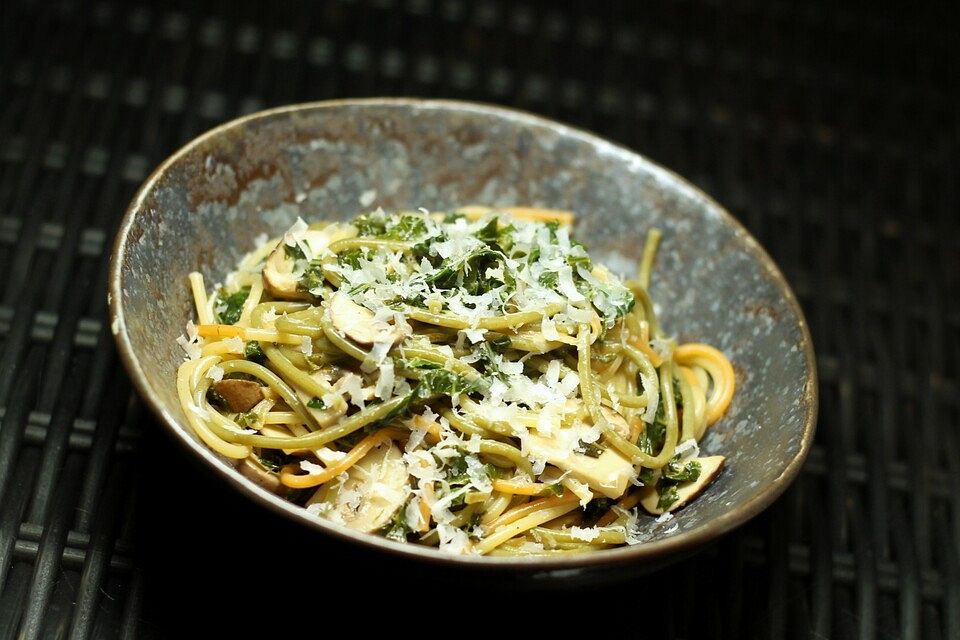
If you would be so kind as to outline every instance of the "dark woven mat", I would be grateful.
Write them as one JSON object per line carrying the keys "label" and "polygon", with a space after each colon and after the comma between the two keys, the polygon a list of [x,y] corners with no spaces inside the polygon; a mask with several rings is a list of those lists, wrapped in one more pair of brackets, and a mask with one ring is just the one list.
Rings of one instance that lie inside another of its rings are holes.
{"label": "dark woven mat", "polygon": [[[322,634],[350,602],[365,607],[364,629],[403,630],[410,615],[468,591],[317,540],[258,509],[188,462],[159,429],[131,391],[105,324],[105,274],[112,235],[127,201],[150,169],[195,134],[242,113],[291,102],[347,96],[406,95],[457,97],[513,105],[582,126],[625,144],[692,179],[732,210],[768,248],[795,288],[811,323],[820,364],[821,413],[816,443],[800,479],[768,512],[705,551],[649,578],[584,594],[509,595],[509,583],[461,599],[464,619],[483,627],[512,612],[588,615],[605,630],[670,637],[959,638],[960,626],[960,308],[958,52],[951,3],[894,9],[837,7],[831,2],[685,0],[673,3],[579,3],[581,13],[564,12],[560,4],[487,0],[360,0],[308,3],[271,2],[249,11],[230,2],[143,4],[9,0],[0,4],[0,601],[0,637],[189,637],[193,615],[202,614],[225,629],[261,622],[284,634],[303,622]],[[435,634],[428,618],[417,618],[421,634]]]}

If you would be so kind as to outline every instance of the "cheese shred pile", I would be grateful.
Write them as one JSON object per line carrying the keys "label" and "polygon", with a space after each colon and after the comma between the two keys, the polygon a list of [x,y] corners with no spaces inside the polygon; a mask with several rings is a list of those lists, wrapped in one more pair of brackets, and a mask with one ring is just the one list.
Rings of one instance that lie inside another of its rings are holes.
{"label": "cheese shred pile", "polygon": [[718,349],[699,343],[678,344],[661,331],[647,290],[661,234],[649,232],[636,279],[621,280],[592,260],[585,246],[572,238],[573,213],[545,209],[466,207],[451,213],[373,211],[347,222],[295,223],[281,238],[261,240],[222,284],[209,294],[199,273],[189,275],[198,318],[178,341],[186,355],[177,375],[177,389],[186,420],[206,446],[235,461],[244,475],[321,517],[352,529],[457,554],[538,555],[589,551],[645,541],[642,525],[658,526],[707,487],[723,467],[723,456],[701,456],[697,442],[732,402],[735,380],[732,366]]}

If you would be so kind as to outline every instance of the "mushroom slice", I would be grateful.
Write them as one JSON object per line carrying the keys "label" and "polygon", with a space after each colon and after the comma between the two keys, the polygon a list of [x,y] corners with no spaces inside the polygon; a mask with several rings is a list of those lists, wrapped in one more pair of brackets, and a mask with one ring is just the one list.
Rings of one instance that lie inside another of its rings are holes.
{"label": "mushroom slice", "polygon": [[[325,412],[327,408],[321,409],[308,406],[315,397],[299,386],[292,385],[294,390],[308,412],[310,413],[320,426],[325,426],[338,416],[332,416]],[[309,374],[312,379],[323,384],[329,384],[329,379],[322,371],[317,371]]]}
{"label": "mushroom slice", "polygon": [[383,443],[347,471],[347,478],[342,483],[336,480],[326,483],[311,497],[306,505],[323,504],[320,512],[328,519],[358,531],[367,532],[377,531],[386,525],[398,510],[402,507],[410,493],[409,475],[400,449],[392,443]]}
{"label": "mushroom slice", "polygon": [[618,413],[606,407],[601,407],[600,410],[602,415],[618,434],[625,438],[629,438],[631,431],[629,425],[624,417]]}
{"label": "mushroom slice", "polygon": [[[299,280],[302,274],[296,271],[296,259],[290,256],[285,241],[282,239],[267,259],[263,271],[264,286],[273,296],[281,298],[310,299],[308,293],[298,289]],[[318,230],[308,229],[302,232],[301,240],[306,244],[314,254],[320,253],[331,244],[337,241],[357,236],[357,229],[353,225],[333,223]]]}
{"label": "mushroom slice", "polygon": [[239,462],[238,468],[242,475],[252,480],[260,486],[274,493],[279,493],[282,486],[278,475],[270,470],[257,460],[255,456],[250,456]]}
{"label": "mushroom slice", "polygon": [[703,491],[719,473],[723,466],[725,460],[725,456],[709,456],[695,459],[701,466],[701,472],[696,481],[679,483],[675,485],[678,499],[664,510],[658,507],[660,496],[656,486],[643,487],[640,491],[640,503],[646,511],[654,515],[661,515],[665,512],[673,511],[682,507],[688,503]]}
{"label": "mushroom slice", "polygon": [[354,302],[345,293],[337,292],[330,300],[330,318],[334,327],[358,344],[370,345],[376,343],[386,343],[395,344],[404,338],[404,332],[394,324],[380,323],[375,323],[375,314],[368,309]]}
{"label": "mushroom slice", "polygon": [[635,473],[632,463],[612,447],[606,447],[597,458],[570,450],[586,435],[587,427],[572,426],[558,429],[548,436],[531,433],[525,436],[525,445],[534,457],[545,460],[566,472],[573,478],[585,484],[595,491],[614,499],[623,495]]}
{"label": "mushroom slice", "polygon": [[261,384],[252,380],[232,379],[222,379],[214,384],[213,388],[225,401],[229,410],[235,413],[246,413],[255,407],[264,397]]}

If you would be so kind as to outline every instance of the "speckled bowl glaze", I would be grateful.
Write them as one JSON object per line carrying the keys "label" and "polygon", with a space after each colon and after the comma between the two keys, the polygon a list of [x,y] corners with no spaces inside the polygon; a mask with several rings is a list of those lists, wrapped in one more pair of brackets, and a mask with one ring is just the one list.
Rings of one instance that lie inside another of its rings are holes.
{"label": "speckled bowl glaze", "polygon": [[[718,204],[681,178],[633,152],[576,129],[517,111],[471,103],[407,99],[375,99],[326,102],[279,108],[238,119],[202,135],[169,158],[146,181],[131,204],[116,239],[109,288],[112,327],[124,362],[141,395],[176,439],[238,489],[257,502],[324,534],[354,541],[376,552],[388,552],[435,564],[503,570],[543,583],[565,578],[603,580],[652,569],[740,525],[770,504],[795,477],[812,443],[817,406],[814,354],[809,333],[798,303],[778,268],[748,232]],[[734,363],[739,388],[728,412],[709,432],[701,446],[707,453],[727,455],[727,467],[704,494],[663,525],[641,515],[646,543],[587,555],[533,559],[444,556],[435,550],[356,533],[318,519],[255,485],[198,441],[185,422],[175,392],[175,373],[184,356],[176,340],[194,314],[186,274],[198,269],[210,284],[221,281],[260,234],[278,235],[299,216],[309,220],[350,217],[371,207],[445,209],[472,203],[495,205],[527,204],[577,211],[576,235],[598,260],[620,273],[635,272],[646,230],[654,225],[664,232],[651,290],[665,330],[685,341],[703,341],[720,347]]]}

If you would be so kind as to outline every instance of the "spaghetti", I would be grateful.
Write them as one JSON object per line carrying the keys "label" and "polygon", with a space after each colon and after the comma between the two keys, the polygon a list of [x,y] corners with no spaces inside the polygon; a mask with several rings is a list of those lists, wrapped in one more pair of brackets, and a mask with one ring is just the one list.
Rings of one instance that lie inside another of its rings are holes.
{"label": "spaghetti", "polygon": [[177,374],[177,392],[189,425],[209,448],[237,461],[243,473],[322,518],[399,541],[432,545],[451,553],[541,555],[586,551],[639,542],[637,508],[665,518],[700,493],[721,469],[723,457],[700,457],[697,442],[730,405],[735,386],[734,370],[721,352],[705,343],[678,344],[662,333],[647,291],[661,234],[655,230],[648,235],[637,279],[622,282],[590,258],[585,247],[570,236],[573,213],[541,209],[467,207],[450,214],[375,211],[349,221],[308,225],[299,219],[280,239],[261,242],[210,296],[200,274],[189,274],[198,320],[179,341],[188,356]]}

